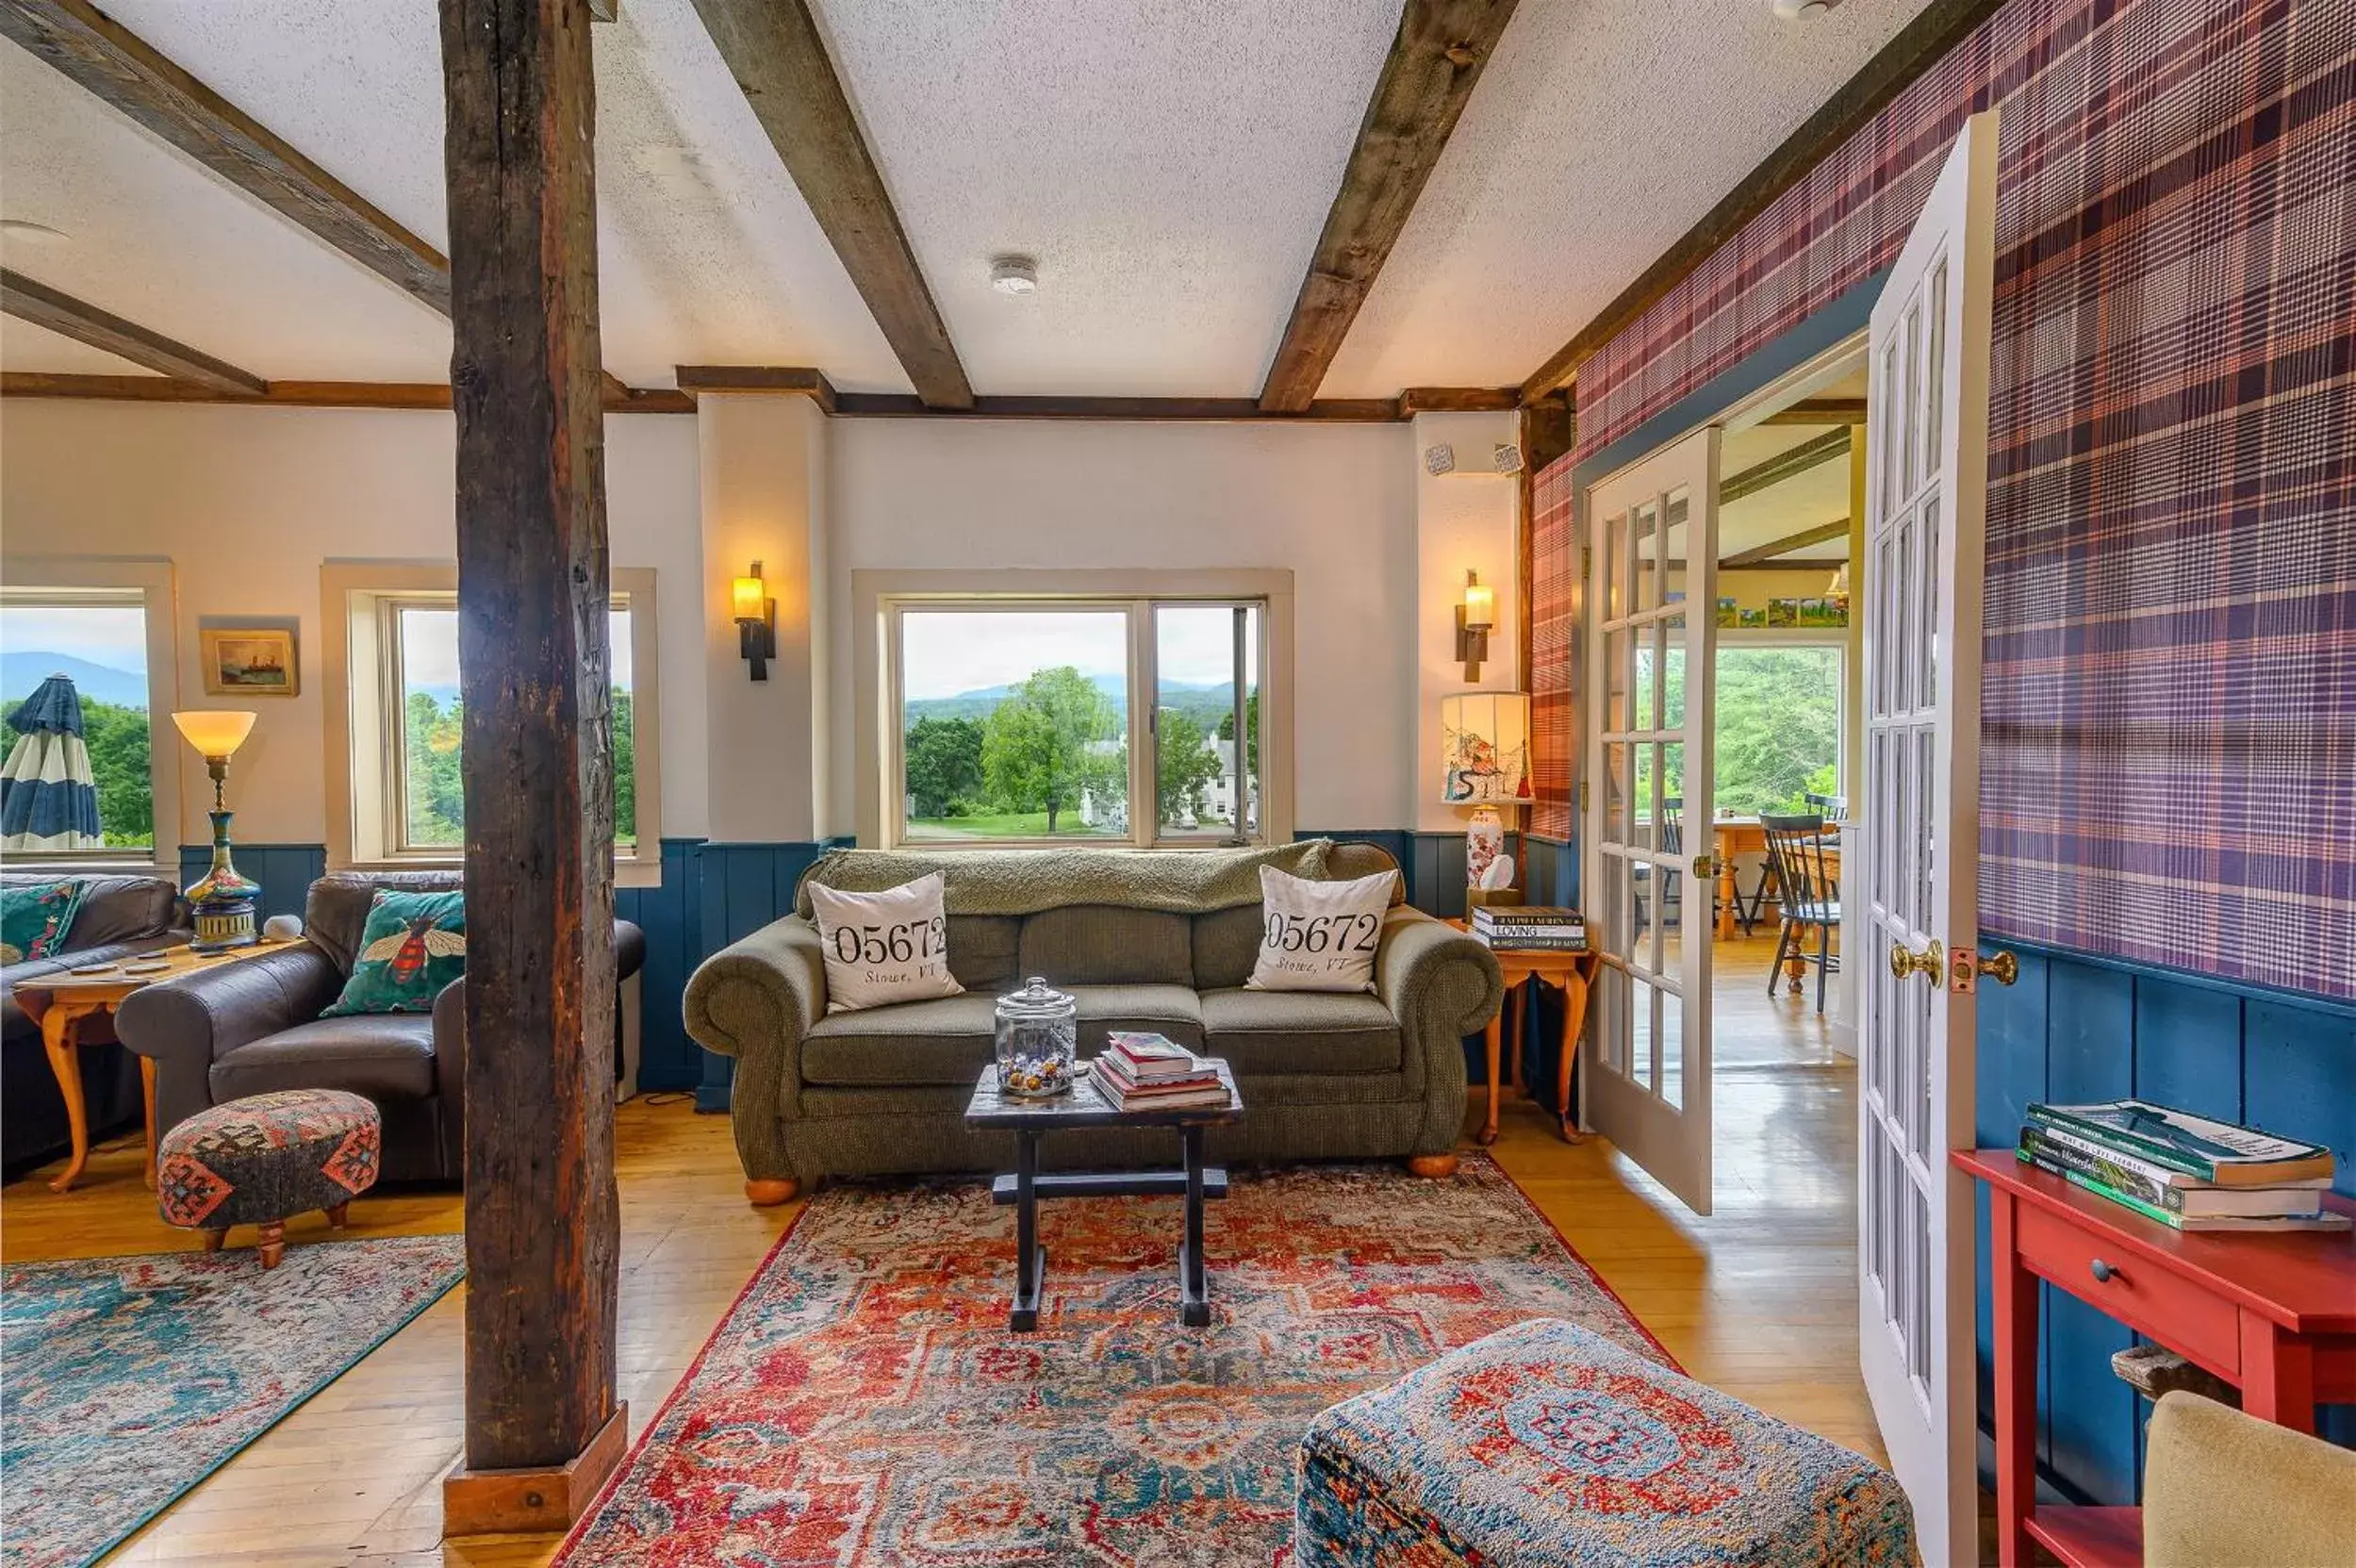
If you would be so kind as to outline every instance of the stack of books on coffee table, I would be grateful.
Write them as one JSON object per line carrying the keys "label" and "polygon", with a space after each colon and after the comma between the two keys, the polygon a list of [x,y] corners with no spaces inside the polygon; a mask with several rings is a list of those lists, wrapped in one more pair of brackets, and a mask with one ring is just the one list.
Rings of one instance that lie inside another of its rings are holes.
{"label": "stack of books on coffee table", "polygon": [[2018,1159],[2178,1230],[2346,1230],[2349,1217],[2325,1209],[2322,1199],[2335,1174],[2334,1156],[2325,1146],[2283,1138],[2142,1100],[2129,1099],[2086,1105],[2030,1105],[2019,1140]]}
{"label": "stack of books on coffee table", "polygon": [[1091,1063],[1092,1081],[1099,1095],[1117,1110],[1173,1109],[1227,1104],[1230,1093],[1214,1065],[1158,1032],[1110,1032],[1107,1048]]}
{"label": "stack of books on coffee table", "polygon": [[1495,949],[1532,951],[1583,951],[1589,947],[1583,917],[1578,910],[1556,907],[1482,905],[1472,912],[1470,933]]}

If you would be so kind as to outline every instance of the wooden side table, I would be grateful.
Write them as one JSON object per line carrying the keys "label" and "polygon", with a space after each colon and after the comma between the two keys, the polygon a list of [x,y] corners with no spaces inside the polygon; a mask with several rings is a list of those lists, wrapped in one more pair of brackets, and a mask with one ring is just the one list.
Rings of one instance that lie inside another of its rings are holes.
{"label": "wooden side table", "polygon": [[[1600,956],[1591,949],[1573,951],[1493,949],[1515,1009],[1511,1075],[1517,1087],[1529,1089],[1524,1074],[1523,1047],[1531,1012],[1529,988],[1532,983],[1550,984],[1564,992],[1564,1018],[1557,1073],[1558,1129],[1566,1142],[1578,1143],[1576,1107],[1572,1103],[1573,1070],[1592,984],[1601,966]],[[1484,1124],[1475,1137],[1483,1146],[1493,1143],[1498,1134],[1504,1018],[1503,1012],[1485,1028],[1487,1101]],[[1459,930],[1470,930],[1465,920],[1452,919],[1446,922]]]}
{"label": "wooden side table", "polygon": [[[2035,1504],[2038,1279],[2045,1280],[2240,1388],[2247,1412],[2312,1434],[2316,1404],[2356,1401],[2356,1240],[2348,1233],[2182,1233],[2019,1162],[2010,1148],[1953,1153],[1955,1166],[1988,1187],[1990,1197],[2000,1561],[2029,1564],[2033,1539],[2073,1568],[2139,1564],[2143,1559],[2139,1508],[2054,1508]],[[2356,1202],[2328,1194],[2327,1205],[2356,1214]]]}
{"label": "wooden side table", "polygon": [[[66,1168],[48,1183],[53,1192],[68,1192],[86,1166],[91,1144],[79,1054],[83,1020],[112,1015],[123,999],[140,989],[190,973],[270,952],[288,944],[267,942],[220,954],[197,954],[186,946],[119,961],[101,973],[76,974],[65,969],[16,987],[13,996],[20,1008],[40,1026],[48,1062],[67,1106],[71,1151]],[[139,1058],[144,1101],[145,1154],[143,1180],[151,1189],[156,1181],[156,1068],[153,1059]],[[167,967],[140,975],[126,972],[125,965],[157,961]]]}

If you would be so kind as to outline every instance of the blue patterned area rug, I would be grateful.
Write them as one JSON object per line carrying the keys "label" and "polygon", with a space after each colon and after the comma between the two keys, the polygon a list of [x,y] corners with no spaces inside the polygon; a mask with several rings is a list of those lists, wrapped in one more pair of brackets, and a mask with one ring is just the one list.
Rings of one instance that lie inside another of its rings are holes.
{"label": "blue patterned area rug", "polygon": [[464,1239],[457,1234],[369,1239],[289,1246],[279,1268],[263,1272],[253,1250],[168,1254],[11,1265],[0,1272],[0,1564],[8,1568],[74,1568],[93,1561],[268,1430],[455,1285],[464,1274]]}

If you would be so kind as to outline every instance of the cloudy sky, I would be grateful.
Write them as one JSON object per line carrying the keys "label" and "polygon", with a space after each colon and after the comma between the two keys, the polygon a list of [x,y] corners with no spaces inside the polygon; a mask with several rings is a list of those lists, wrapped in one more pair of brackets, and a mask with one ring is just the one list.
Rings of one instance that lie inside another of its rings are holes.
{"label": "cloudy sky", "polygon": [[[902,613],[902,695],[912,701],[944,698],[1019,683],[1036,670],[1068,665],[1086,674],[1120,677],[1127,668],[1127,618],[1121,611],[909,611]],[[1157,616],[1157,656],[1162,682],[1196,685],[1221,685],[1229,680],[1232,652],[1232,612],[1227,606],[1182,606],[1161,609]],[[1258,631],[1247,642],[1247,678],[1256,675]]]}
{"label": "cloudy sky", "polygon": [[12,605],[0,612],[0,652],[35,651],[65,654],[124,672],[144,675],[147,662],[143,610],[137,607],[54,607]]}

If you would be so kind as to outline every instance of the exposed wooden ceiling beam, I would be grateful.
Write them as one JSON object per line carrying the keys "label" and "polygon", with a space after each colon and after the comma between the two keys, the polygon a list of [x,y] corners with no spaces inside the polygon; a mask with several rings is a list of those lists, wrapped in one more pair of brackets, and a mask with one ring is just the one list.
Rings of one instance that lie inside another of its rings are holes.
{"label": "exposed wooden ceiling beam", "polygon": [[1045,419],[1147,421],[1243,421],[1352,422],[1392,422],[1407,418],[1397,399],[1318,400],[1301,413],[1269,414],[1254,399],[1072,396],[980,396],[960,410],[934,407],[910,394],[842,392],[820,371],[803,367],[683,365],[674,370],[679,388],[689,398],[705,392],[759,393],[811,396],[827,413],[856,417],[937,417],[949,415],[1003,419]]}
{"label": "exposed wooden ceiling beam", "polygon": [[1851,520],[1844,516],[1724,556],[1720,563],[1721,568],[1777,565],[1804,567],[1811,563],[1802,561],[1786,563],[1775,559],[1791,552],[1847,536]]}
{"label": "exposed wooden ceiling beam", "polygon": [[1822,398],[1802,400],[1757,421],[1769,425],[1790,425],[1865,424],[1867,417],[1866,400],[1861,398]]}
{"label": "exposed wooden ceiling beam", "polygon": [[805,0],[693,0],[708,33],[926,406],[953,409],[970,407],[975,396]]}
{"label": "exposed wooden ceiling beam", "polygon": [[1424,412],[1468,411],[1501,411],[1516,409],[1521,404],[1519,388],[1408,388],[1399,395],[1398,404],[1403,418]]}
{"label": "exposed wooden ceiling beam", "polygon": [[1851,433],[1849,427],[1841,426],[1780,453],[1722,480],[1719,502],[1722,506],[1768,488],[1783,481],[1846,455],[1850,448]]}
{"label": "exposed wooden ceiling beam", "polygon": [[262,377],[221,360],[7,269],[0,269],[0,310],[159,373],[217,391],[260,394],[268,385]]}
{"label": "exposed wooden ceiling beam", "polygon": [[[448,410],[452,405],[450,386],[440,383],[390,383],[275,380],[264,383],[261,392],[231,391],[157,376],[95,375],[28,371],[0,372],[0,398],[35,398],[250,405]],[[624,399],[606,397],[606,412],[684,414],[695,412],[690,395],[667,389],[631,390]]]}
{"label": "exposed wooden ceiling beam", "polygon": [[1998,9],[2004,0],[1931,0],[1917,16],[1701,219],[1522,385],[1525,397],[1536,398],[1573,379],[1583,361],[1663,297],[1750,221],[1807,174],[1824,156],[1837,148]]}
{"label": "exposed wooden ceiling beam", "polygon": [[0,0],[0,36],[6,36],[105,102],[334,248],[446,315],[450,309],[449,267],[445,257],[255,120],[85,0]]}
{"label": "exposed wooden ceiling beam", "polygon": [[704,391],[810,396],[825,413],[835,413],[837,395],[831,382],[822,371],[813,368],[757,366],[682,366],[675,367],[675,379],[680,389],[691,397]]}
{"label": "exposed wooden ceiling beam", "polygon": [[1436,164],[1491,54],[1515,8],[1515,0],[1406,0],[1400,23],[1259,400],[1267,413],[1296,413],[1309,407]]}

